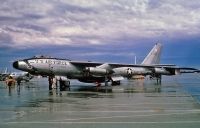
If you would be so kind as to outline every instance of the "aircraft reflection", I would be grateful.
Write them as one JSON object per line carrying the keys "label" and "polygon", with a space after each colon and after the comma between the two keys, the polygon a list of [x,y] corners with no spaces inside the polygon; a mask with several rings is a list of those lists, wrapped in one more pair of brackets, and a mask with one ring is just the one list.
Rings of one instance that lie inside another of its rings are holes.
{"label": "aircraft reflection", "polygon": [[[160,93],[161,91],[161,84],[157,84],[151,81],[141,80],[128,80],[121,83],[121,85],[117,86],[115,86],[107,85],[109,86],[99,86],[101,87],[94,86],[77,84],[70,87],[63,89],[65,90],[61,90],[58,88],[54,89],[49,91],[49,96],[54,95],[61,95],[59,96],[68,95],[68,96],[79,95],[81,98],[81,95],[86,95],[86,97],[89,95],[94,92],[95,93]],[[36,89],[39,91],[39,87],[40,89],[41,87],[40,83],[39,85],[32,83],[27,84],[26,82],[26,85],[24,84],[13,87],[8,87],[8,95],[11,96],[14,90],[15,92],[19,97],[22,89],[24,90],[24,88],[29,90]],[[71,93],[74,92],[76,93]],[[46,89],[46,86],[45,87]],[[87,94],[88,92],[88,95]]]}
{"label": "aircraft reflection", "polygon": [[161,84],[154,83],[153,81],[145,81],[144,79],[141,79],[137,80],[131,80],[127,81],[127,82],[124,86],[124,92],[131,93],[154,93],[158,92],[157,93],[161,92]]}
{"label": "aircraft reflection", "polygon": [[154,83],[152,82],[150,83],[144,80],[127,80],[126,82],[119,86],[102,86],[98,87],[94,86],[87,86],[75,85],[65,89],[66,90],[59,91],[61,90],[57,89],[50,91],[49,92],[50,95],[61,95],[65,92],[76,92],[76,96],[79,93],[89,93],[93,92],[106,93],[119,93],[117,92],[124,93],[160,93],[161,91],[161,84]]}

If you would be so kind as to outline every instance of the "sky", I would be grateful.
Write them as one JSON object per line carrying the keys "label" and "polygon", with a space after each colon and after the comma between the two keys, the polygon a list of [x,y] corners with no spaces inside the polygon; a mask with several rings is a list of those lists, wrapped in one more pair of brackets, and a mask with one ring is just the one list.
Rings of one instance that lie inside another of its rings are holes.
{"label": "sky", "polygon": [[86,60],[102,62],[130,63],[134,63],[134,56],[137,56],[137,63],[141,62],[154,44],[159,42],[163,44],[163,52],[161,58],[161,63],[176,64],[182,66],[189,66],[200,67],[200,0],[0,0],[0,71],[6,67],[12,70],[12,62],[19,59],[29,58],[35,55],[45,55],[62,58],[68,58],[72,60]]}

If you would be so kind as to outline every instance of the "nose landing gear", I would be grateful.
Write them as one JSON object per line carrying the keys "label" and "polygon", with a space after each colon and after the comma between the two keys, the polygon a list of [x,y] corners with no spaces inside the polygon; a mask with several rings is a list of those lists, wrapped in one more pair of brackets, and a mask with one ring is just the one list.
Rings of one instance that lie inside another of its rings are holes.
{"label": "nose landing gear", "polygon": [[58,82],[59,80],[60,91],[64,91],[68,89],[70,86],[70,81],[66,78],[61,78],[63,77],[57,78],[54,76],[50,76],[48,77],[49,85],[49,90],[56,89],[58,88]]}

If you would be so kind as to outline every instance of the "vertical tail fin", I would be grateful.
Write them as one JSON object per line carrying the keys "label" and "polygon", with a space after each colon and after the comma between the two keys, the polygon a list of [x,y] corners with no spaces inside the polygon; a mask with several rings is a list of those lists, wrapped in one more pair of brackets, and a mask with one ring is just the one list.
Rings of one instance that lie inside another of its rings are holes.
{"label": "vertical tail fin", "polygon": [[146,57],[141,64],[147,65],[152,64],[159,64],[160,62],[160,56],[162,48],[162,45],[159,43],[157,43],[152,49]]}

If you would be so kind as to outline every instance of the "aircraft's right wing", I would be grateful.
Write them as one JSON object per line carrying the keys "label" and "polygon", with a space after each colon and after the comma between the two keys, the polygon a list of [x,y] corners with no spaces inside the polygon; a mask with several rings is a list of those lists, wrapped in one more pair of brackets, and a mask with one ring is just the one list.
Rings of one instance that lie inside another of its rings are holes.
{"label": "aircraft's right wing", "polygon": [[167,66],[162,68],[166,69],[168,71],[173,75],[185,73],[194,73],[198,71],[199,70],[195,68],[185,67],[175,67],[177,66],[173,67]]}

